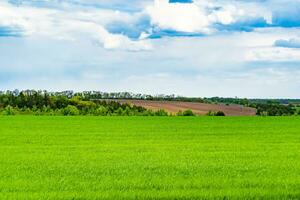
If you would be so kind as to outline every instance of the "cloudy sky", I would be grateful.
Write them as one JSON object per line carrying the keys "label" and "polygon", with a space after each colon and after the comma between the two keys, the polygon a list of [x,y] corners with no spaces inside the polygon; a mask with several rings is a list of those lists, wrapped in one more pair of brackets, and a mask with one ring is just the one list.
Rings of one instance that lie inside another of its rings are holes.
{"label": "cloudy sky", "polygon": [[300,0],[158,0],[0,0],[0,90],[19,89],[75,90],[126,91],[138,93],[159,94],[174,94],[190,96],[208,96],[276,98],[300,98]]}

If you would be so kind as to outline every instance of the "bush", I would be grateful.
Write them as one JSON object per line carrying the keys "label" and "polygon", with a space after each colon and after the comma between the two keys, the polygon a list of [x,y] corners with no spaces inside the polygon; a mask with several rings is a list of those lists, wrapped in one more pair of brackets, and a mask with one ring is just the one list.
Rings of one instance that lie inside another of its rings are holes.
{"label": "bush", "polygon": [[186,110],[182,112],[182,111],[177,112],[177,114],[175,115],[180,116],[195,116],[195,115],[192,110],[188,109],[190,110]]}
{"label": "bush", "polygon": [[16,113],[16,112],[14,108],[12,106],[8,105],[9,106],[6,106],[2,113],[4,114],[2,115],[15,115]]}
{"label": "bush", "polygon": [[106,107],[102,106],[100,106],[95,110],[94,114],[97,116],[106,116],[108,111]]}
{"label": "bush", "polygon": [[77,107],[70,105],[67,106],[67,107],[62,110],[62,114],[66,116],[73,116],[78,115],[80,114],[78,109],[77,108]]}
{"label": "bush", "polygon": [[179,116],[183,116],[183,113],[180,109],[179,113],[178,111],[176,115]]}
{"label": "bush", "polygon": [[218,111],[215,116],[225,116],[225,113],[222,111]]}
{"label": "bush", "polygon": [[215,116],[215,112],[211,111],[210,111],[205,115],[210,116]]}
{"label": "bush", "polygon": [[212,111],[210,111],[205,115],[210,116],[226,116],[224,112],[222,111],[216,111],[218,112]]}
{"label": "bush", "polygon": [[161,109],[157,111],[153,114],[156,116],[168,116],[168,114],[165,110]]}
{"label": "bush", "polygon": [[185,110],[182,114],[182,116],[195,116],[195,115],[192,110],[188,109],[189,110]]}

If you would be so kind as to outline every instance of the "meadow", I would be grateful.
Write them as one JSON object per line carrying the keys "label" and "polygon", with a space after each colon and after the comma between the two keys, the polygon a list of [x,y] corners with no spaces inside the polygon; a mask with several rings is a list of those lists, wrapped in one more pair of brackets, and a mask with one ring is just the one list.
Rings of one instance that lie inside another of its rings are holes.
{"label": "meadow", "polygon": [[300,199],[300,117],[142,117],[97,117],[79,116],[75,117],[51,116],[14,116],[8,117],[0,116],[0,199]]}

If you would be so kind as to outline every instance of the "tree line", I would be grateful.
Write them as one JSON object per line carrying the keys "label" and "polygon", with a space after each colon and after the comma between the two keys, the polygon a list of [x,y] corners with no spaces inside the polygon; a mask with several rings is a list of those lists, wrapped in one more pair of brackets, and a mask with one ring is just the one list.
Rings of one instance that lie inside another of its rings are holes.
{"label": "tree line", "polygon": [[[114,92],[110,93],[97,91],[92,91],[76,92],[72,91],[50,92],[43,90],[25,90],[23,91],[16,90],[12,91],[0,91],[0,111],[5,113],[36,114],[63,115],[129,115],[164,116],[169,114],[165,110],[154,111],[148,110],[142,107],[126,104],[121,104],[117,102],[106,100],[123,99],[161,101],[173,101],[194,102],[214,104],[220,104],[229,105],[233,104],[256,108],[257,112],[257,115],[272,116],[295,115],[300,115],[300,100],[294,99],[277,99],[272,100],[266,99],[227,98],[217,97],[206,98],[194,97],[185,97],[173,95],[157,95],[137,94],[126,92]],[[178,115],[190,115],[189,111],[176,113]],[[207,115],[223,115],[220,113],[208,112]]]}
{"label": "tree line", "polygon": [[[101,99],[95,99],[83,93],[62,92],[50,93],[52,92],[43,91],[27,90],[22,92],[13,91],[0,92],[0,114],[7,115],[61,115],[73,116],[78,115],[108,116],[169,116],[171,114],[162,109],[154,111],[143,107],[114,101],[109,101]],[[177,112],[177,116],[194,116],[195,114],[190,110]]]}

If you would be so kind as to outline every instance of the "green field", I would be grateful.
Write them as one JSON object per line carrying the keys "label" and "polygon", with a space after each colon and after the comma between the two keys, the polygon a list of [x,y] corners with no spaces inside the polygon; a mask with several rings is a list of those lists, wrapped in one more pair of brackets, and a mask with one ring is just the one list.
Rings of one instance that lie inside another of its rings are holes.
{"label": "green field", "polygon": [[0,199],[300,199],[300,118],[294,117],[276,117],[272,118],[254,117],[227,117],[223,118],[207,117],[193,117],[189,118],[173,117],[49,117],[18,116],[14,117],[0,117]]}

